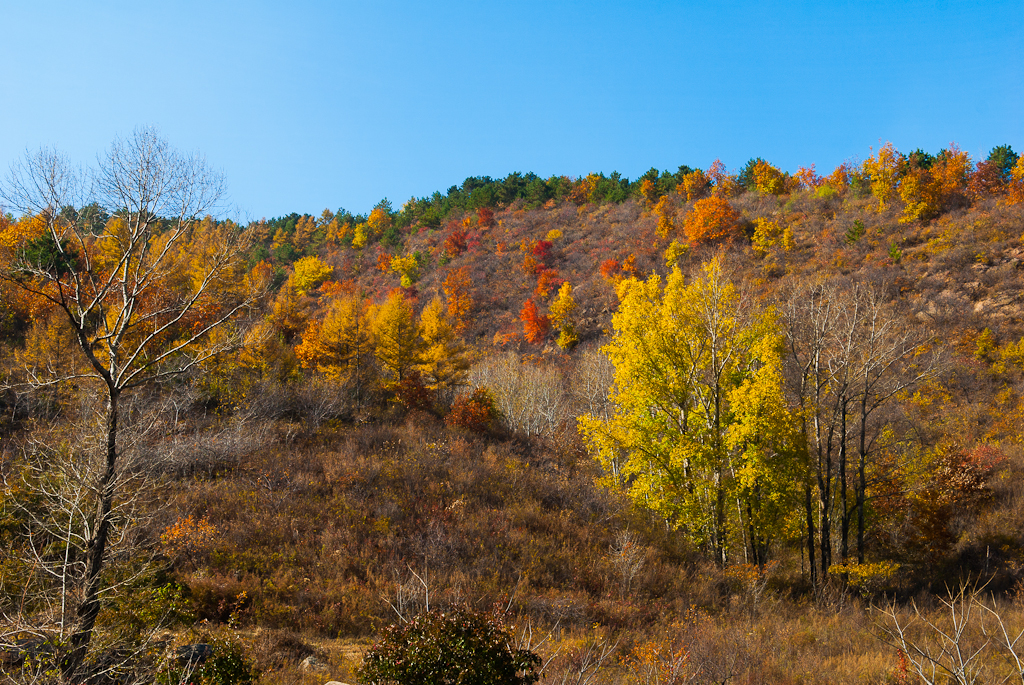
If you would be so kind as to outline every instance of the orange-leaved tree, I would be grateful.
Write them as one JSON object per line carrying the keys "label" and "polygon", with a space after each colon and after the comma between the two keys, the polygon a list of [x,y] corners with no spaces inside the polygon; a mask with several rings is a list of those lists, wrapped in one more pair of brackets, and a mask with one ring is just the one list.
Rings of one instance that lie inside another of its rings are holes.
{"label": "orange-leaved tree", "polygon": [[683,229],[686,236],[691,245],[695,245],[733,238],[738,234],[740,215],[724,197],[712,196],[695,202],[691,211],[685,216]]}
{"label": "orange-leaved tree", "polygon": [[557,270],[550,268],[544,268],[539,272],[536,287],[533,295],[539,299],[547,299],[553,289],[560,287],[562,280],[559,275]]}
{"label": "orange-leaved tree", "polygon": [[447,305],[447,313],[456,333],[460,334],[464,332],[473,304],[471,289],[471,281],[467,267],[462,267],[448,273],[445,277],[442,287]]}
{"label": "orange-leaved tree", "polygon": [[477,210],[478,225],[482,228],[489,228],[493,226],[494,222],[494,211],[486,207],[482,207]]}
{"label": "orange-leaved tree", "polygon": [[550,329],[550,324],[548,317],[540,314],[534,301],[530,299],[525,302],[520,314],[520,318],[523,323],[524,329],[524,336],[529,343],[534,344],[541,342],[547,335]]}
{"label": "orange-leaved tree", "polygon": [[815,171],[815,165],[812,164],[808,167],[799,167],[795,175],[796,178],[801,187],[808,190],[815,190],[826,181]]}
{"label": "orange-leaved tree", "polygon": [[1012,169],[1011,174],[1011,180],[1007,192],[1007,204],[1016,204],[1024,202],[1024,155],[1021,155]]}
{"label": "orange-leaved tree", "polygon": [[973,166],[969,154],[959,149],[953,142],[949,147],[941,152],[929,168],[924,168],[905,164],[899,187],[899,194],[905,205],[903,214],[900,219],[900,223],[907,223],[917,220],[928,220],[938,215],[946,205],[960,198],[966,197]]}
{"label": "orange-leaved tree", "polygon": [[712,192],[715,196],[726,198],[734,194],[737,187],[736,176],[728,174],[727,169],[720,159],[716,159],[709,168],[707,172],[707,176],[712,185]]}

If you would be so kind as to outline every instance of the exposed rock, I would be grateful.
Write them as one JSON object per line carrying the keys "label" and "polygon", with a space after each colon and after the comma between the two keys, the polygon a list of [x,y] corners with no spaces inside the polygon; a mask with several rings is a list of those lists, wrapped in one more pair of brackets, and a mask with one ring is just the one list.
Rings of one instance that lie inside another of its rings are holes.
{"label": "exposed rock", "polygon": [[1015,316],[1020,309],[1018,306],[1013,306],[1018,297],[1015,293],[998,295],[994,297],[982,299],[974,305],[974,313],[990,314],[996,316]]}
{"label": "exposed rock", "polygon": [[181,646],[176,651],[176,655],[179,662],[190,664],[201,664],[213,654],[213,647],[208,644],[198,643],[200,644],[190,644]]}
{"label": "exposed rock", "polygon": [[300,663],[300,667],[303,671],[312,672],[324,671],[328,669],[328,664],[321,660],[315,656],[308,656]]}

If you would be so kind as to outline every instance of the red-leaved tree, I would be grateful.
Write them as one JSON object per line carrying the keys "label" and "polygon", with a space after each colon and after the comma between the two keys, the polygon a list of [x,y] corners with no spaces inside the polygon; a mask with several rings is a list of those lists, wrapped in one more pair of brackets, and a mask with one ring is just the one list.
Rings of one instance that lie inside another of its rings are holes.
{"label": "red-leaved tree", "polygon": [[550,329],[550,323],[547,316],[541,315],[533,299],[528,299],[519,314],[524,326],[524,336],[529,343],[534,344],[541,342],[547,335]]}

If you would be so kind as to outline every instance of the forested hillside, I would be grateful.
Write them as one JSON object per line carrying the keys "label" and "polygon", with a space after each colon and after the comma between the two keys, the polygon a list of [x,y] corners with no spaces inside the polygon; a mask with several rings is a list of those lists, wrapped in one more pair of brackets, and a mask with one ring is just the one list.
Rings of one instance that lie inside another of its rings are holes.
{"label": "forested hillside", "polygon": [[633,181],[618,176],[475,178],[396,208],[385,199],[364,217],[339,209],[238,224],[208,216],[221,192],[219,178],[144,133],[107,156],[87,194],[61,156],[43,151],[13,168],[0,199],[0,350],[3,372],[0,645],[9,682],[180,682],[174,647],[206,642],[267,682],[355,681],[359,655],[383,627],[429,608],[462,606],[494,615],[542,658],[541,683],[904,682],[934,662],[955,673],[954,649],[924,653],[948,618],[942,600],[974,610],[956,644],[980,649],[972,664],[990,680],[1012,672],[1024,616],[1024,158],[1002,145],[981,161],[956,148],[903,154],[889,144],[822,177],[812,165],[789,174],[758,158],[732,173],[722,165],[649,173]]}

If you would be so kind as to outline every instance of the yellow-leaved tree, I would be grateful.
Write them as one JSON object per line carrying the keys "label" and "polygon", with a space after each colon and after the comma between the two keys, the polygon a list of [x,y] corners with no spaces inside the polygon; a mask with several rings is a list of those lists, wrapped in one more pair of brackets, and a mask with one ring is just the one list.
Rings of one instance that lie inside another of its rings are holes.
{"label": "yellow-leaved tree", "polygon": [[577,307],[573,293],[573,288],[567,280],[562,285],[556,298],[552,303],[549,309],[549,319],[554,328],[560,332],[556,343],[561,349],[568,350],[577,344],[579,339],[575,327],[575,311]]}
{"label": "yellow-leaved tree", "polygon": [[414,312],[401,291],[393,291],[385,302],[373,313],[371,326],[374,354],[380,366],[386,381],[390,386],[397,385],[421,362],[422,345]]}
{"label": "yellow-leaved tree", "polygon": [[314,304],[314,300],[299,293],[295,284],[294,273],[282,285],[272,305],[268,320],[273,327],[283,338],[286,343],[291,344],[294,339],[305,327]]}
{"label": "yellow-leaved tree", "polygon": [[422,351],[421,362],[417,367],[429,389],[443,392],[465,385],[468,377],[469,365],[465,347],[445,314],[445,307],[440,298],[436,297],[422,310],[420,317],[420,332],[422,340]]}
{"label": "yellow-leaved tree", "polygon": [[669,234],[675,230],[675,225],[673,215],[673,210],[669,195],[665,195],[660,198],[655,207],[654,211],[658,219],[656,230],[658,234],[661,238],[668,238]]}
{"label": "yellow-leaved tree", "polygon": [[333,268],[316,256],[306,256],[294,262],[294,271],[291,280],[297,294],[303,296],[324,283],[333,274]]}
{"label": "yellow-leaved tree", "polygon": [[419,264],[414,254],[413,255],[397,256],[391,258],[389,265],[391,271],[400,274],[401,278],[401,286],[404,288],[410,288],[419,278]]}
{"label": "yellow-leaved tree", "polygon": [[793,421],[785,405],[781,375],[783,344],[781,332],[772,312],[742,301],[734,285],[724,276],[720,259],[716,257],[688,286],[679,268],[673,268],[663,288],[658,275],[644,282],[627,278],[619,286],[620,307],[613,317],[614,339],[602,349],[615,366],[615,383],[610,396],[616,408],[610,420],[588,415],[579,419],[579,429],[605,469],[605,483],[626,492],[637,503],[653,509],[697,544],[712,552],[719,564],[727,564],[733,547],[747,545],[755,563],[765,563],[770,542],[779,535],[783,519],[793,510],[801,466],[794,445]]}
{"label": "yellow-leaved tree", "polygon": [[900,156],[892,142],[888,142],[880,148],[876,154],[863,161],[862,169],[870,177],[870,185],[872,193],[878,200],[878,210],[883,211],[891,200],[896,196],[900,179]]}
{"label": "yellow-leaved tree", "polygon": [[755,165],[752,171],[752,179],[755,187],[759,193],[764,194],[780,195],[787,191],[787,177],[780,169],[763,160],[759,160]]}
{"label": "yellow-leaved tree", "polygon": [[314,369],[333,380],[361,382],[370,365],[369,356],[372,350],[369,328],[366,319],[364,302],[355,295],[342,295],[331,302],[323,319],[311,321],[302,336],[302,343],[296,347],[295,352],[305,368]]}

